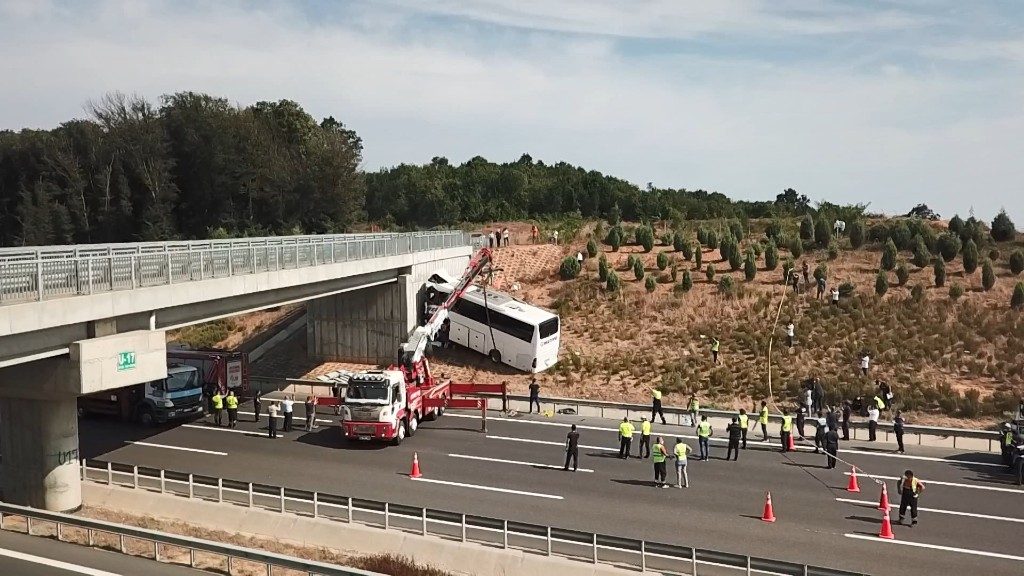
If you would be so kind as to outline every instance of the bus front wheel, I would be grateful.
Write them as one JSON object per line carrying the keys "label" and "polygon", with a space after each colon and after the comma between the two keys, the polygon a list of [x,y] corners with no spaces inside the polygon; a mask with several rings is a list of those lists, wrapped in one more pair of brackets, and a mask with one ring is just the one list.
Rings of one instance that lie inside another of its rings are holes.
{"label": "bus front wheel", "polygon": [[496,349],[492,349],[489,354],[490,359],[496,364],[501,363],[501,353]]}

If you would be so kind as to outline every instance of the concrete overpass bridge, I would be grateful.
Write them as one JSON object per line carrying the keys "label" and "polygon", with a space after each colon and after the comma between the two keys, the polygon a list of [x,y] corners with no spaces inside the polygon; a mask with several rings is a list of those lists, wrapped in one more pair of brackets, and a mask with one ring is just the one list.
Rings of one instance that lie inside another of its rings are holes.
{"label": "concrete overpass bridge", "polygon": [[166,331],[239,314],[308,300],[307,329],[310,355],[323,359],[377,363],[391,361],[418,319],[419,294],[427,277],[439,268],[461,275],[472,253],[471,237],[457,230],[400,234],[300,236],[216,241],[65,246],[30,249],[0,249],[0,452],[3,458],[1,491],[8,502],[59,511],[75,510],[82,505],[78,466],[77,396],[166,378]]}

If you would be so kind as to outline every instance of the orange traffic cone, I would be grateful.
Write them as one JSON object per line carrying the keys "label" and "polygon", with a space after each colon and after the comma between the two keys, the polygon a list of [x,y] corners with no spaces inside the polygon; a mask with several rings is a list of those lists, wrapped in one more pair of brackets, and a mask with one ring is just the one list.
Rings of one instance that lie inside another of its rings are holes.
{"label": "orange traffic cone", "polygon": [[858,485],[855,466],[851,466],[851,472],[849,481],[847,491],[852,493],[856,493],[861,492]]}
{"label": "orange traffic cone", "polygon": [[882,524],[880,532],[878,537],[885,539],[894,539],[894,535],[892,530],[890,518],[890,514],[887,508],[883,513]]}
{"label": "orange traffic cone", "polygon": [[795,446],[792,433],[790,433],[788,437],[787,444],[787,450],[791,451],[795,451]]}
{"label": "orange traffic cone", "polygon": [[886,484],[882,483],[882,490],[879,504],[878,509],[882,511],[886,511],[890,510],[890,505],[888,497],[887,492]]}
{"label": "orange traffic cone", "polygon": [[410,475],[411,478],[419,478],[422,476],[418,460],[418,454],[414,453],[412,468]]}
{"label": "orange traffic cone", "polygon": [[761,519],[766,522],[773,523],[776,521],[773,511],[773,507],[771,498],[770,491],[766,493],[766,501],[762,518]]}

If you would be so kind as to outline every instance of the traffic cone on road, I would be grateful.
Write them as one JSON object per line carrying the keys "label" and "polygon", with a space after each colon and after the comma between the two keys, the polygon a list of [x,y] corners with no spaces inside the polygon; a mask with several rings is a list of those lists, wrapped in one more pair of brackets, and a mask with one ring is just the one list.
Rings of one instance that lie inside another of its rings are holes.
{"label": "traffic cone on road", "polygon": [[795,449],[795,444],[794,442],[792,433],[790,433],[788,437],[787,444],[787,450],[792,451],[796,450]]}
{"label": "traffic cone on road", "polygon": [[878,509],[882,511],[886,511],[890,510],[890,505],[887,493],[887,489],[886,484],[882,483],[882,490],[879,504]]}
{"label": "traffic cone on road", "polygon": [[411,478],[419,478],[422,476],[419,465],[418,458],[418,454],[414,453],[412,468],[410,475]]}
{"label": "traffic cone on road", "polygon": [[766,500],[763,515],[761,519],[766,522],[773,523],[776,521],[773,511],[773,507],[771,498],[770,491],[766,493]]}
{"label": "traffic cone on road", "polygon": [[882,524],[880,532],[878,537],[885,539],[894,539],[894,535],[892,530],[890,518],[890,514],[887,508],[883,513]]}
{"label": "traffic cone on road", "polygon": [[847,491],[852,493],[856,493],[861,492],[858,485],[855,466],[851,466],[851,471]]}

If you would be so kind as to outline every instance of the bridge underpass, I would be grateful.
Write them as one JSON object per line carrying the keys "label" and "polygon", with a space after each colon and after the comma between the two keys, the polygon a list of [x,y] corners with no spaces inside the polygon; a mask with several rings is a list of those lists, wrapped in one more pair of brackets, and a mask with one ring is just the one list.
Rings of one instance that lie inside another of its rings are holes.
{"label": "bridge underpass", "polygon": [[81,504],[78,453],[77,397],[83,395],[166,378],[166,331],[248,312],[321,298],[308,334],[317,358],[378,363],[393,360],[399,345],[416,325],[420,292],[427,277],[439,268],[461,274],[473,252],[468,234],[444,231],[424,233],[288,237],[204,242],[157,243],[0,250],[0,453],[3,459],[0,491],[7,502],[58,511],[76,510]]}

